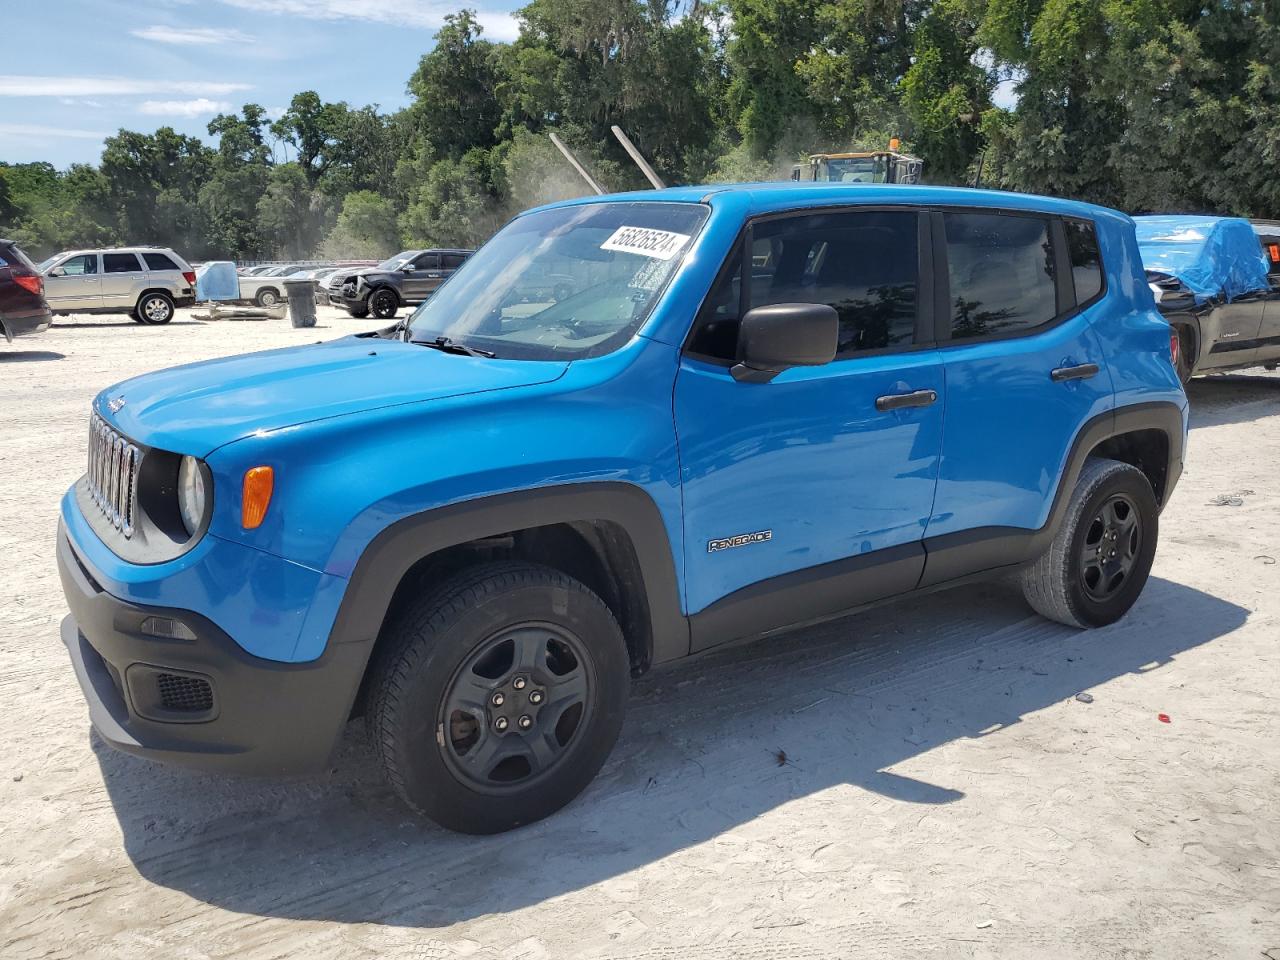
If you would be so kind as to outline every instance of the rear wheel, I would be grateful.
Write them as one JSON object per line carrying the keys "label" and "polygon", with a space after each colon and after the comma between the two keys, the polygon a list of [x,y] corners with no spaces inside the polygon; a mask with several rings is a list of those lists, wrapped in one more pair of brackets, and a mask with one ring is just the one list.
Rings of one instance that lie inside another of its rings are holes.
{"label": "rear wheel", "polygon": [[264,288],[258,292],[255,298],[255,302],[259,307],[268,308],[276,306],[281,300],[279,292],[272,288]]}
{"label": "rear wheel", "polygon": [[551,568],[521,563],[492,563],[466,570],[410,605],[388,625],[381,640],[388,652],[376,664],[368,720],[375,750],[393,786],[408,805],[446,827],[468,833],[496,833],[546,817],[575,798],[595,776],[609,754],[621,728],[629,682],[629,657],[619,626],[606,605],[583,584]]}
{"label": "rear wheel", "polygon": [[161,325],[169,323],[173,317],[175,310],[174,303],[168,295],[161,292],[151,292],[143,295],[139,300],[135,308],[135,319],[146,325]]}
{"label": "rear wheel", "polygon": [[1180,382],[1185,386],[1192,377],[1197,357],[1198,346],[1194,331],[1186,325],[1176,325],[1172,328],[1178,335],[1178,355],[1176,369]]}
{"label": "rear wheel", "polygon": [[1081,472],[1064,519],[1048,550],[1020,576],[1026,601],[1041,615],[1068,625],[1085,628],[1103,626],[1119,620],[1135,603],[1147,580],[1157,544],[1159,509],[1147,476],[1133,466],[1113,460],[1091,458]]}
{"label": "rear wheel", "polygon": [[399,298],[392,289],[383,288],[374,291],[369,298],[369,309],[376,318],[383,319],[393,319],[399,308]]}

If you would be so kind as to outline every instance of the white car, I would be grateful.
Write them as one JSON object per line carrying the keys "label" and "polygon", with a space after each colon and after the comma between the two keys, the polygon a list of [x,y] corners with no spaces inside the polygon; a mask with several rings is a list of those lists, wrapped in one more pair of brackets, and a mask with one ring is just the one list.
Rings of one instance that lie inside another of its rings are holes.
{"label": "white car", "polygon": [[44,261],[37,268],[44,278],[45,296],[51,310],[56,314],[79,313],[123,313],[129,315],[137,322],[154,325],[165,324],[171,320],[177,307],[191,306],[195,301],[195,273],[190,264],[169,248],[151,247],[127,247],[102,250],[64,251]]}

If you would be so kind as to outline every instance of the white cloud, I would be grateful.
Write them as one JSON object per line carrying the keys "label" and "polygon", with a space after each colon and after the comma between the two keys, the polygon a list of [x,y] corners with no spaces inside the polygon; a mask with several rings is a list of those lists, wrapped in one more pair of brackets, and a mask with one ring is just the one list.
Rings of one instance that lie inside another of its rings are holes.
{"label": "white cloud", "polygon": [[143,28],[132,30],[131,34],[145,40],[167,44],[190,46],[255,43],[255,38],[239,30],[207,27],[187,28],[164,25],[154,25]]}
{"label": "white cloud", "polygon": [[33,138],[37,139],[52,138],[63,138],[101,140],[110,135],[104,132],[70,128],[63,128],[40,125],[0,123],[0,138],[19,139]]}
{"label": "white cloud", "polygon": [[[276,14],[322,20],[359,20],[436,30],[443,24],[445,14],[457,12],[460,8],[457,4],[446,2],[414,2],[410,0],[221,0],[227,5],[260,13]],[[485,38],[493,40],[514,40],[518,34],[518,26],[513,16],[508,13],[480,10],[476,16],[484,29]]]}
{"label": "white cloud", "polygon": [[7,75],[0,75],[0,96],[17,97],[87,97],[133,95],[179,94],[191,96],[222,96],[250,89],[250,85],[241,83],[204,81],[177,81],[112,77]]}
{"label": "white cloud", "polygon": [[146,100],[138,108],[141,113],[154,116],[162,116],[193,117],[231,112],[234,108],[231,103],[224,101],[217,101],[206,98],[199,98],[188,100]]}
{"label": "white cloud", "polygon": [[1002,81],[996,86],[992,93],[992,103],[996,106],[1008,110],[1016,109],[1020,98],[1017,89],[1017,80],[1010,79]]}

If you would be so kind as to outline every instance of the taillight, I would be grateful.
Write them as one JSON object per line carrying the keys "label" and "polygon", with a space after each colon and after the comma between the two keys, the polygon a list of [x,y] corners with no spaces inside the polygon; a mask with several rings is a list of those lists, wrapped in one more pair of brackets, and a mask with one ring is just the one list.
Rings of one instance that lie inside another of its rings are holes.
{"label": "taillight", "polygon": [[12,278],[16,283],[33,294],[38,296],[43,295],[43,278],[39,275],[31,274],[29,275],[13,275]]}
{"label": "taillight", "polygon": [[1170,355],[1172,364],[1176,369],[1179,363],[1180,351],[1180,338],[1177,330],[1170,330]]}
{"label": "taillight", "polygon": [[1268,251],[1269,257],[1272,263],[1280,263],[1280,244],[1274,243],[1268,245]]}
{"label": "taillight", "polygon": [[192,271],[184,271],[183,276],[187,284],[194,287],[196,283],[196,274]]}

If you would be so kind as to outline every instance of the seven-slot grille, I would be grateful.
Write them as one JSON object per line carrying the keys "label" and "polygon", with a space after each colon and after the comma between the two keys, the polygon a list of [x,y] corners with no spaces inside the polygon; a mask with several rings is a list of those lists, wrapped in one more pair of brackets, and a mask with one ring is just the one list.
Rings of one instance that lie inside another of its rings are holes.
{"label": "seven-slot grille", "polygon": [[87,483],[93,501],[114,526],[127,538],[133,535],[136,516],[136,479],[141,456],[139,449],[110,427],[101,417],[94,413],[91,417],[89,436]]}

